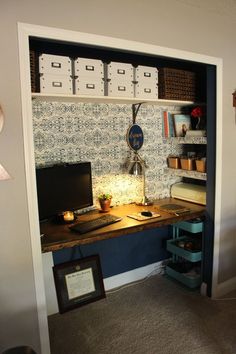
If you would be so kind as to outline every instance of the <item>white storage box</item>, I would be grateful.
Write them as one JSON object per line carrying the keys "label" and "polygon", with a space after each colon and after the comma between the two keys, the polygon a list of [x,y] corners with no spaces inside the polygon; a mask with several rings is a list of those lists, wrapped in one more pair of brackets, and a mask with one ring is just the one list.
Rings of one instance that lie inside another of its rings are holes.
{"label": "white storage box", "polygon": [[39,73],[42,74],[62,75],[66,75],[67,76],[72,75],[72,62],[70,58],[66,56],[53,55],[49,54],[43,54],[39,56]]}
{"label": "white storage box", "polygon": [[45,93],[66,94],[73,94],[73,85],[71,76],[59,75],[44,74],[40,76],[40,92]]}
{"label": "white storage box", "polygon": [[124,81],[131,82],[134,80],[134,68],[132,65],[132,64],[116,62],[111,62],[111,63],[107,65],[107,78],[111,80],[111,81],[124,82]]}
{"label": "white storage box", "polygon": [[83,77],[100,79],[104,78],[104,65],[102,61],[101,60],[93,59],[81,58],[77,58],[74,62],[74,74],[79,78]]}
{"label": "white storage box", "polygon": [[188,201],[199,204],[206,205],[206,187],[201,185],[196,185],[188,183],[178,182],[180,183],[173,184],[171,188],[171,197]]}
{"label": "white storage box", "polygon": [[135,84],[135,96],[136,98],[151,99],[158,99],[158,86],[153,84],[139,82]]}
{"label": "white storage box", "polygon": [[158,71],[156,67],[143,66],[139,65],[136,69],[135,67],[134,75],[135,81],[140,82],[146,83],[147,82],[153,85],[158,84]]}
{"label": "white storage box", "polygon": [[125,82],[119,81],[120,82],[113,80],[112,82],[112,80],[108,82],[108,96],[115,97],[134,97],[134,86],[132,82],[123,81]]}
{"label": "white storage box", "polygon": [[80,95],[102,96],[104,96],[104,81],[101,79],[96,79],[98,80],[92,78],[89,80],[88,78],[80,80],[79,78],[75,80],[75,94]]}

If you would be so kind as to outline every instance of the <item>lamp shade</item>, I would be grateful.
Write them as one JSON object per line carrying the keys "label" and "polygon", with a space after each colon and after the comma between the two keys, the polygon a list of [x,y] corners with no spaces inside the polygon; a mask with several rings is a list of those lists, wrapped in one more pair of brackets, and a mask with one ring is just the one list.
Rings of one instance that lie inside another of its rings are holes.
{"label": "lamp shade", "polygon": [[0,180],[7,180],[11,178],[10,176],[3,166],[0,164]]}
{"label": "lamp shade", "polygon": [[140,162],[136,161],[137,162],[133,162],[130,167],[129,170],[129,174],[137,176],[139,176],[143,174],[143,170],[142,166]]}
{"label": "lamp shade", "polygon": [[130,163],[129,168],[128,170],[129,174],[137,176],[143,175],[143,165],[138,155],[137,154],[136,152],[133,159]]}

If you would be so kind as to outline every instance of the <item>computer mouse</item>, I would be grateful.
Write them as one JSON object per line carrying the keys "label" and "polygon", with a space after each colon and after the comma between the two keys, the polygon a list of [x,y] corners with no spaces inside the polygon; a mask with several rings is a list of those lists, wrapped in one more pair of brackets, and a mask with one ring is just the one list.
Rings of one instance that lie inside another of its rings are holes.
{"label": "computer mouse", "polygon": [[152,212],[150,211],[142,211],[141,214],[142,216],[151,217],[152,216]]}

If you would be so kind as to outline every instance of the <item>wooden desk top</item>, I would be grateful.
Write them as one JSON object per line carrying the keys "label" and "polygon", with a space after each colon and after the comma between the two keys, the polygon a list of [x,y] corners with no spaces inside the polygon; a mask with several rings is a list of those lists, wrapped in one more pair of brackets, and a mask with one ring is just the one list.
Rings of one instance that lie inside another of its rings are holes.
{"label": "wooden desk top", "polygon": [[[71,231],[68,224],[58,224],[51,222],[42,223],[40,228],[41,234],[45,235],[41,238],[42,252],[49,252],[71,247],[78,245],[93,243],[98,241],[134,233],[141,231],[160,227],[176,223],[180,221],[193,219],[204,215],[205,211],[205,206],[195,204],[170,198],[165,199],[159,200],[152,206],[138,206],[134,204],[119,206],[111,208],[110,214],[122,217],[122,220],[113,224],[81,235],[81,234]],[[168,213],[159,209],[161,205],[170,203],[177,204],[190,209],[190,212],[178,216],[174,214]],[[127,215],[143,211],[144,210],[155,211],[161,215],[160,217],[148,219],[144,221],[138,221],[128,217]],[[87,221],[100,216],[105,215],[96,210],[79,216],[75,223]]]}

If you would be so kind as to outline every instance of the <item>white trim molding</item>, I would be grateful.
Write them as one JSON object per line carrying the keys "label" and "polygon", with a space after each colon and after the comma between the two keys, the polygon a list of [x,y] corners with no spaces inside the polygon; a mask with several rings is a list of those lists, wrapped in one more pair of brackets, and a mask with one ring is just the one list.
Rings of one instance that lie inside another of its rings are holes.
{"label": "white trim molding", "polygon": [[236,277],[235,277],[228,280],[218,284],[213,295],[212,294],[212,298],[216,299],[222,297],[227,294],[228,294],[236,289]]}
{"label": "white trim molding", "polygon": [[216,156],[215,181],[215,212],[214,235],[213,262],[212,281],[212,297],[216,297],[218,290],[219,255],[220,240],[221,222],[221,206],[222,184],[222,129],[222,117],[223,83],[222,61],[220,61],[216,67],[216,88],[217,92],[216,101]]}
{"label": "white trim molding", "polygon": [[215,236],[213,278],[213,293],[215,293],[217,287],[218,267],[220,227],[221,203],[221,178],[222,170],[221,166],[222,144],[221,128],[222,116],[222,59],[185,51],[178,50],[132,41],[67,30],[40,26],[22,23],[18,23],[19,49],[20,71],[23,123],[24,143],[25,163],[27,191],[29,216],[35,283],[41,344],[41,351],[45,354],[50,353],[47,323],[47,315],[43,276],[43,272],[38,217],[36,190],[35,168],[34,153],[32,118],[31,87],[30,82],[29,40],[31,36],[67,42],[84,44],[116,49],[134,53],[142,53],[180,59],[197,62],[214,65],[217,67],[217,138],[216,145],[217,149],[216,168],[216,185],[215,208]]}
{"label": "white trim molding", "polygon": [[161,261],[152,264],[129,271],[107,278],[103,279],[104,283],[105,290],[107,291],[121,287],[128,285],[128,284],[143,280],[148,277],[151,276],[158,274],[164,274],[164,266],[165,262]]}
{"label": "white trim molding", "polygon": [[[113,276],[103,279],[105,291],[108,291],[128,285],[128,284],[143,280],[148,277],[156,274],[160,274],[164,273],[164,261],[160,261],[143,267],[138,268]],[[57,298],[54,283],[53,271],[52,269],[53,265],[53,261],[52,252],[48,252],[43,254],[43,262],[44,278],[46,295],[47,311],[47,316],[55,314],[59,312],[58,307]]]}

